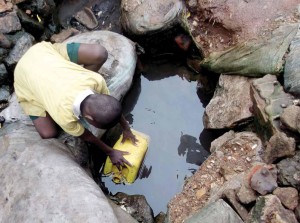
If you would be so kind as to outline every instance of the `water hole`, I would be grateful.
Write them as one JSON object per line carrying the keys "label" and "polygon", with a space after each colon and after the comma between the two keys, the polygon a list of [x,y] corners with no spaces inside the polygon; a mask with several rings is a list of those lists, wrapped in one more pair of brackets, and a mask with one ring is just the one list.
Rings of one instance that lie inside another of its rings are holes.
{"label": "water hole", "polygon": [[[161,211],[166,212],[169,200],[177,193],[181,191],[186,178],[191,176],[199,167],[200,164],[209,156],[209,152],[204,148],[199,140],[200,133],[203,131],[202,117],[204,112],[203,106],[196,92],[197,81],[190,81],[190,77],[194,75],[183,64],[170,61],[162,64],[158,64],[149,62],[145,65],[143,73],[136,75],[131,89],[123,100],[124,113],[132,128],[149,135],[151,139],[144,163],[140,170],[139,176],[132,185],[114,184],[110,177],[106,177],[102,176],[102,181],[109,192],[112,194],[119,192],[123,192],[130,195],[135,194],[141,194],[145,196],[155,215]],[[113,145],[117,138],[105,137],[109,144]]]}

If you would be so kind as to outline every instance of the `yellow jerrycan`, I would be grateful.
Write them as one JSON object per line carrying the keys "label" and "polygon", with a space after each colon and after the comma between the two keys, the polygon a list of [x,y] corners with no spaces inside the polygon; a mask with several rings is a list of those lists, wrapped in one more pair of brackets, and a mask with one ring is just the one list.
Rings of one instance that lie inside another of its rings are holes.
{"label": "yellow jerrycan", "polygon": [[134,182],[137,176],[138,172],[143,160],[147,150],[150,139],[150,137],[145,134],[132,129],[131,130],[135,136],[138,141],[136,146],[129,139],[122,143],[123,135],[120,137],[113,147],[113,148],[117,150],[129,152],[130,154],[124,156],[125,159],[133,165],[131,167],[126,164],[119,169],[114,165],[112,163],[108,156],[103,171],[104,175],[111,175],[113,182],[117,184],[125,182],[130,184]]}

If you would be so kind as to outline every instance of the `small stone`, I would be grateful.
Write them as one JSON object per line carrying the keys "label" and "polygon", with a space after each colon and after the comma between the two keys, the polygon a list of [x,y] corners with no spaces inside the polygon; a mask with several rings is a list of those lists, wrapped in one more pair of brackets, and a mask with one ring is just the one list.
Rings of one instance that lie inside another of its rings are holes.
{"label": "small stone", "polygon": [[251,162],[251,158],[247,157],[246,160],[247,162]]}
{"label": "small stone", "polygon": [[207,192],[206,188],[202,188],[196,192],[196,197],[199,199],[204,196]]}
{"label": "small stone", "polygon": [[283,108],[286,108],[288,106],[285,104],[281,104],[282,109]]}
{"label": "small stone", "polygon": [[281,188],[277,187],[273,192],[273,194],[277,196],[280,200],[283,205],[287,208],[291,210],[294,210],[298,205],[298,192],[295,188],[291,187]]}
{"label": "small stone", "polygon": [[270,193],[278,186],[277,184],[277,180],[272,174],[266,167],[262,167],[255,172],[251,178],[251,182],[250,184],[252,189],[256,191],[262,195],[267,195],[265,194]]}
{"label": "small stone", "polygon": [[31,15],[32,11],[31,13],[31,10],[27,9],[25,12],[26,14]]}
{"label": "small stone", "polygon": [[198,22],[194,20],[192,23],[192,25],[196,27],[197,25],[198,27]]}

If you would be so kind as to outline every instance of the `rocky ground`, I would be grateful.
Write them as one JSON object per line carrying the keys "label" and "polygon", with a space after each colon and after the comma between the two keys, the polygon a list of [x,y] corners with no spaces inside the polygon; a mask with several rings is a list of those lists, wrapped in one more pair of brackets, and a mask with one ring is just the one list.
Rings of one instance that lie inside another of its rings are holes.
{"label": "rocky ground", "polygon": [[[111,30],[115,28],[114,23],[109,21],[110,14],[113,14],[113,21],[120,16],[123,27],[133,36],[155,43],[165,40],[174,41],[181,51],[177,51],[188,57],[188,65],[197,72],[211,71],[207,75],[200,75],[199,86],[204,94],[213,72],[220,75],[213,98],[207,105],[203,119],[205,129],[226,131],[226,133],[211,143],[210,149],[212,154],[192,177],[187,180],[181,193],[177,194],[170,202],[166,222],[267,222],[291,223],[300,221],[300,209],[298,192],[300,188],[299,155],[300,111],[299,106],[300,86],[299,82],[300,52],[300,33],[299,29],[300,5],[298,0],[289,0],[285,1],[269,0],[262,2],[258,0],[233,0],[221,1],[191,0],[185,1],[188,12],[181,1],[170,0],[166,1],[151,1],[125,0],[120,3],[121,11],[117,11],[107,0],[103,5],[92,4],[96,1],[87,2],[39,0],[28,2],[24,0],[0,0],[0,102],[2,107],[7,106],[7,99],[11,92],[12,74],[15,65],[26,50],[37,41],[48,40],[55,42],[61,42],[78,33],[100,28]],[[180,24],[186,35],[174,36]],[[154,222],[151,216],[146,220],[141,222]],[[201,52],[194,57],[198,48]],[[62,9],[55,13],[59,5]],[[217,210],[217,218],[214,217],[215,210]],[[66,2],[72,5],[69,9]],[[123,194],[120,199],[124,202]]]}

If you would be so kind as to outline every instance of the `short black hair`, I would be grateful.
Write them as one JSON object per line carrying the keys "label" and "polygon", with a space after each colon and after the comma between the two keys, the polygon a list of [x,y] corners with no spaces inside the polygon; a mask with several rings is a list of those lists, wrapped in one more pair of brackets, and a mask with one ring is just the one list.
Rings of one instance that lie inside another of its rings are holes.
{"label": "short black hair", "polygon": [[94,125],[95,123],[95,127],[106,129],[110,128],[116,125],[120,120],[122,113],[122,108],[121,104],[117,99],[112,96],[104,94],[100,94],[94,93],[96,94],[89,95],[86,99],[85,98],[81,104],[81,110],[83,114],[89,115],[93,120]]}

